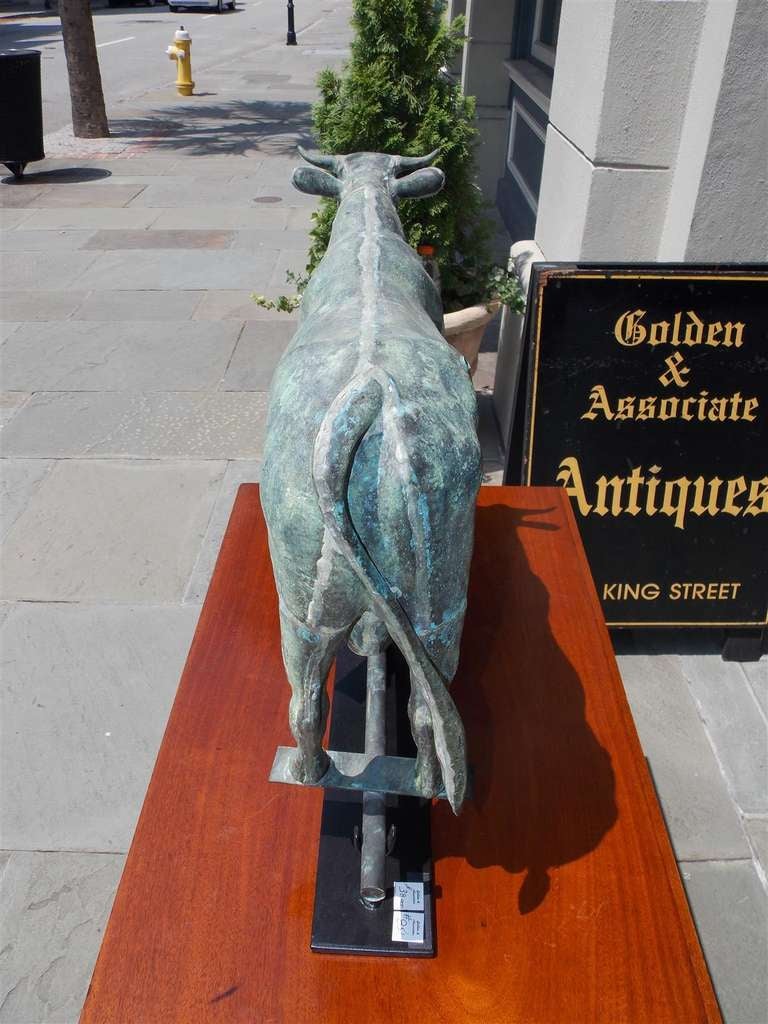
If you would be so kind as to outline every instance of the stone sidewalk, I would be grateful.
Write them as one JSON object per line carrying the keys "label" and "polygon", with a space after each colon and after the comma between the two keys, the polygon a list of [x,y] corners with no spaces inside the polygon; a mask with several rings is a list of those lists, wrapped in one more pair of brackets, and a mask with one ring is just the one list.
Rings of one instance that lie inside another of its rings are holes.
{"label": "stone sidewalk", "polygon": [[2,935],[0,959],[0,1021],[12,1024],[55,1024],[77,1020],[165,723],[238,483],[258,479],[268,389],[272,371],[295,326],[295,317],[265,312],[249,300],[252,291],[274,295],[286,289],[285,270],[303,270],[313,201],[290,187],[297,142],[309,143],[317,71],[340,63],[347,49],[350,4],[302,0],[302,23],[309,25],[296,48],[284,46],[284,10],[271,45],[197,75],[200,95],[184,101],[170,88],[111,118],[112,139],[86,142],[62,130],[46,138],[47,161],[29,166],[24,184],[0,184],[2,243],[1,331],[3,388],[2,605]]}
{"label": "stone sidewalk", "polygon": [[[278,39],[248,57],[207,69],[203,94],[186,101],[158,92],[112,121],[113,139],[85,143],[62,131],[47,139],[48,161],[32,166],[23,185],[1,184],[2,290],[0,294],[4,478],[0,525],[4,546],[0,591],[2,624],[2,901],[0,1021],[9,1024],[54,1024],[76,1020],[237,485],[258,478],[267,394],[272,371],[295,326],[295,317],[265,312],[249,300],[252,291],[274,295],[285,289],[285,271],[303,269],[313,200],[289,187],[297,143],[309,143],[315,73],[344,59],[350,3],[322,6],[320,0],[301,0],[309,27],[294,50]],[[654,634],[617,636],[620,664],[728,1024],[763,1024],[768,1018],[763,986],[768,812],[765,767],[768,678],[763,665],[723,665],[711,636],[678,641]],[[477,384],[486,411],[493,353],[483,355]],[[500,458],[491,423],[484,418],[483,439],[489,470]]]}

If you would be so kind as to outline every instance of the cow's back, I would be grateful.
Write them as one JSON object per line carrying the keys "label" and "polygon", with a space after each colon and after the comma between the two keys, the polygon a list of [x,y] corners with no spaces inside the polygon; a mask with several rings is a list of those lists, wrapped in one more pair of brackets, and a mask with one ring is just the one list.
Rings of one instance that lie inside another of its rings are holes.
{"label": "cow's back", "polygon": [[480,453],[476,433],[476,402],[466,363],[443,339],[429,319],[392,317],[385,337],[378,335],[370,363],[360,360],[359,313],[351,302],[323,323],[316,318],[301,326],[277,368],[272,389],[262,488],[270,530],[280,534],[283,554],[305,573],[311,573],[321,555],[323,526],[312,475],[312,454],[317,433],[332,403],[355,375],[375,372],[391,381],[381,412],[356,450],[350,478],[349,505],[352,519],[375,563],[400,595],[400,599],[436,661],[451,676],[460,635],[473,530],[475,496],[479,482]]}
{"label": "cow's back", "polygon": [[475,398],[466,363],[441,336],[442,317],[439,294],[415,253],[403,238],[390,201],[381,195],[367,196],[361,191],[343,201],[334,223],[331,244],[304,293],[300,326],[277,367],[272,386],[262,482],[262,499],[270,528],[271,543],[280,548],[276,561],[294,566],[290,587],[307,591],[321,556],[324,529],[312,473],[314,443],[328,410],[351,381],[375,377],[382,387],[382,409],[355,450],[349,483],[348,502],[352,520],[373,560],[394,589],[437,664],[451,676],[462,623],[480,465]]}

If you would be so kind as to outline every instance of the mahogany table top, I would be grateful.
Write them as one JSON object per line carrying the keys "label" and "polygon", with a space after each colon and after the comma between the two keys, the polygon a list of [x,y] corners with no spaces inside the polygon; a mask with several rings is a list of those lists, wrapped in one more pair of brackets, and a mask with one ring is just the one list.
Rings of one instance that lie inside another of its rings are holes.
{"label": "mahogany table top", "polygon": [[457,820],[443,802],[432,813],[438,955],[429,960],[316,955],[308,949],[322,791],[267,782],[276,745],[292,742],[287,725],[288,688],[281,662],[276,600],[257,485],[241,487],[160,750],[81,1018],[82,1024],[305,1024],[413,1024],[419,1020],[437,1024],[694,1024],[721,1020],[652,783],[636,734],[568,499],[559,488],[483,488],[479,500],[475,550],[461,662],[452,691],[464,719],[475,777],[474,798]]}

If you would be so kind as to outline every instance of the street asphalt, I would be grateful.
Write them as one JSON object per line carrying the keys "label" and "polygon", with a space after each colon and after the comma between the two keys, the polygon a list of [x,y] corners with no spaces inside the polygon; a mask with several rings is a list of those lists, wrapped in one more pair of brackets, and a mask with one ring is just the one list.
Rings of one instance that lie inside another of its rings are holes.
{"label": "street asphalt", "polygon": [[[285,47],[285,6],[275,0],[258,0],[221,15],[143,7],[96,11],[94,19],[113,137],[78,141],[71,134],[58,19],[52,16],[1,19],[2,46],[42,48],[48,160],[30,166],[23,182],[0,181],[3,490],[1,511],[2,775],[0,1023],[53,1024],[76,1021],[169,710],[238,484],[258,479],[269,381],[295,326],[295,316],[266,312],[249,299],[253,291],[273,296],[286,289],[285,272],[304,268],[313,200],[289,187],[298,143],[310,143],[316,72],[342,63],[349,43],[350,0],[296,0],[299,46]],[[731,1024],[768,1022],[765,871],[768,864],[768,791],[766,784],[768,676],[762,664],[724,664],[713,637],[631,633],[616,638],[619,663],[726,1019]],[[175,95],[173,65],[163,53],[180,21],[191,33],[195,95],[185,100]],[[492,422],[482,417],[488,478],[497,481],[500,456]],[[494,353],[484,352],[476,384],[485,413],[493,377]]]}
{"label": "street asphalt", "polygon": [[[169,89],[175,78],[175,64],[165,54],[166,47],[172,43],[175,30],[183,24],[193,39],[193,71],[198,80],[198,95],[206,91],[206,71],[236,57],[247,63],[262,50],[271,48],[286,33],[286,5],[278,0],[237,0],[236,10],[219,14],[205,8],[194,8],[171,13],[167,4],[93,8],[93,19],[104,92],[109,116],[116,117],[124,103],[132,104],[154,89]],[[36,49],[41,52],[44,128],[47,134],[72,122],[60,22],[58,15],[41,11],[32,16],[12,16],[7,10],[0,20],[0,50],[21,51]],[[296,34],[303,45],[305,33],[316,27],[322,32],[322,21],[332,15],[337,6],[332,0],[322,5],[311,0],[296,0]]]}

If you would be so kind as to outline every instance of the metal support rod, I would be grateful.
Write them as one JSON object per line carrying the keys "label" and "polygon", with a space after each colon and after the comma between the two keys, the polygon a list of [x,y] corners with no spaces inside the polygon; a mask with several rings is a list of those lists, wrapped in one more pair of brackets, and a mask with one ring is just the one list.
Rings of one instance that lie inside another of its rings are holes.
{"label": "metal support rod", "polygon": [[288,28],[286,40],[286,45],[297,45],[297,41],[294,20],[294,5],[293,0],[288,0],[287,6],[288,14]]}
{"label": "metal support rod", "polygon": [[[385,867],[387,832],[385,796],[380,793],[365,791],[363,797],[362,840],[360,893],[363,904],[370,909],[375,909],[385,898]],[[365,756],[379,756],[385,754],[385,736],[386,652],[378,652],[367,657],[367,685],[365,735]]]}

